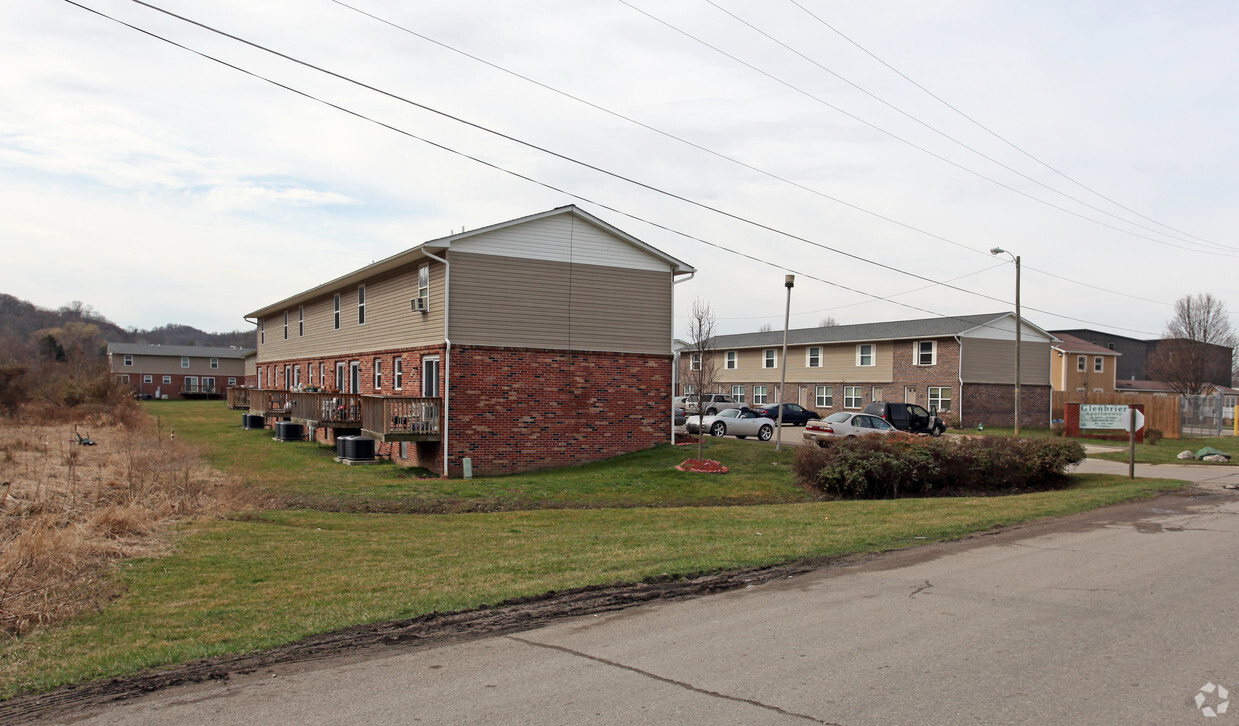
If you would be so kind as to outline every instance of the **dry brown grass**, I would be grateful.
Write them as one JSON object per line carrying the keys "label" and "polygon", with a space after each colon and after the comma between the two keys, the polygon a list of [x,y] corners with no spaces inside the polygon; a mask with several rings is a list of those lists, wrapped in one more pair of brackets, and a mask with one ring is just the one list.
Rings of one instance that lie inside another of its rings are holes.
{"label": "dry brown grass", "polygon": [[[113,594],[102,575],[106,564],[118,558],[159,555],[166,548],[168,527],[179,520],[215,516],[256,506],[256,500],[239,482],[204,464],[198,450],[156,429],[155,421],[126,411],[121,422],[111,412],[81,411],[77,418],[61,413],[59,425],[30,425],[15,421],[0,422],[0,631],[14,637],[107,601]],[[79,445],[75,430],[97,442],[94,446]],[[48,420],[27,414],[24,420]]]}

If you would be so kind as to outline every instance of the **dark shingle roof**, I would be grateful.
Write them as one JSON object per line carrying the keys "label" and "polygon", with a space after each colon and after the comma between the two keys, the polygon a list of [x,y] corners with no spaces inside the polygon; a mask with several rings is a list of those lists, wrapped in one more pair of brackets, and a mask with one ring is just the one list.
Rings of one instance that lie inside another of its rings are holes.
{"label": "dark shingle roof", "polygon": [[247,348],[195,346],[121,343],[108,343],[108,354],[151,355],[181,357],[243,358],[255,352],[255,349]]}

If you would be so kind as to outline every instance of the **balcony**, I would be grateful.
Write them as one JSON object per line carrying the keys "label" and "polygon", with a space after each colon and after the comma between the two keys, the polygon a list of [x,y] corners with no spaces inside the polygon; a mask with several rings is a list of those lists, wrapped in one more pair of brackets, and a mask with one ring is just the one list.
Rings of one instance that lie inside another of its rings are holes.
{"label": "balcony", "polygon": [[229,410],[248,410],[250,407],[249,403],[251,388],[231,386],[226,389],[226,405]]}
{"label": "balcony", "polygon": [[266,389],[252,389],[249,394],[249,408],[252,413],[266,417],[282,417],[290,415],[288,396],[289,391]]}
{"label": "balcony", "polygon": [[353,394],[318,392],[295,392],[287,392],[287,414],[294,420],[304,422],[307,426],[337,429],[359,429],[362,425],[362,394]]}
{"label": "balcony", "polygon": [[412,397],[367,395],[361,397],[362,433],[381,442],[432,441],[441,441],[441,421],[442,399],[437,397]]}
{"label": "balcony", "polygon": [[212,399],[219,398],[221,393],[220,389],[215,384],[185,384],[180,387],[179,392],[181,397],[187,399]]}

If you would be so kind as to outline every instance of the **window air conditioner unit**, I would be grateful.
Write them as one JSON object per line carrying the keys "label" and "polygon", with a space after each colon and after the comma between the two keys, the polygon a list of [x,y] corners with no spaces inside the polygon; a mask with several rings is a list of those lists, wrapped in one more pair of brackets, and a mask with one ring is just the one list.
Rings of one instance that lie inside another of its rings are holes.
{"label": "window air conditioner unit", "polygon": [[415,312],[427,312],[429,307],[429,300],[425,297],[417,297],[411,299],[411,309]]}

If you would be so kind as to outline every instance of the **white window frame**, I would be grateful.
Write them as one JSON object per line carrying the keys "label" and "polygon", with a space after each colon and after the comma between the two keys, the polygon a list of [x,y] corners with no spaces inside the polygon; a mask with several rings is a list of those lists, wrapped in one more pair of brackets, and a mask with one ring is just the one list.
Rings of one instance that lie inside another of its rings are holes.
{"label": "white window frame", "polygon": [[[931,366],[936,365],[937,349],[937,341],[930,340],[926,341],[915,341],[913,355],[914,353],[913,366]],[[928,351],[924,350],[926,345],[929,346]],[[928,354],[928,360],[926,360],[926,354]]]}
{"label": "white window frame", "polygon": [[148,384],[153,384],[153,375],[149,374],[144,374],[143,379],[143,383]]}
{"label": "white window frame", "polygon": [[738,367],[738,351],[727,351],[725,355],[725,369],[730,370],[736,370]]}
{"label": "white window frame", "polygon": [[753,401],[754,405],[764,405],[768,403],[769,395],[767,386],[755,386],[753,388]]}
{"label": "white window frame", "polygon": [[341,330],[341,294],[335,294],[333,300],[333,330]]}
{"label": "white window frame", "polygon": [[695,387],[690,384],[684,384],[683,387],[683,392],[685,396],[692,396],[695,392]]}
{"label": "white window frame", "polygon": [[123,366],[133,366],[133,356],[130,354],[125,354],[123,360]]}
{"label": "white window frame", "polygon": [[304,306],[299,306],[298,311],[298,337],[304,337]]}
{"label": "white window frame", "polygon": [[806,360],[805,365],[809,368],[818,368],[822,367],[822,350],[820,346],[811,346],[806,348]]}
{"label": "white window frame", "polygon": [[762,369],[773,369],[778,367],[778,359],[777,355],[778,351],[774,348],[764,349],[762,355]]}
{"label": "white window frame", "polygon": [[293,387],[299,387],[301,383],[301,365],[296,363],[293,367]]}
{"label": "white window frame", "polygon": [[1082,373],[1087,371],[1087,356],[1081,355],[1077,355],[1077,371]]}
{"label": "white window frame", "polygon": [[1094,365],[1093,369],[1095,373],[1102,373],[1104,370],[1104,358],[1101,356],[1094,356]]}
{"label": "white window frame", "polygon": [[[941,412],[947,412],[951,411],[951,387],[942,387],[930,386],[928,389],[927,402],[931,409]],[[945,392],[946,396],[942,396],[943,392]],[[945,406],[941,405],[945,400]]]}
{"label": "white window frame", "polygon": [[374,391],[377,392],[382,389],[382,360],[376,357],[373,361],[373,375]]}
{"label": "white window frame", "polygon": [[346,392],[348,381],[347,364],[343,361],[336,362],[336,374],[335,387],[337,392],[342,393]]}
{"label": "white window frame", "polygon": [[394,390],[398,391],[402,390],[403,384],[403,361],[402,357],[398,356],[393,359],[393,376]]}
{"label": "white window frame", "polygon": [[429,263],[420,266],[418,272],[418,297],[426,299],[429,303],[429,292],[430,286]]}
{"label": "white window frame", "polygon": [[815,408],[833,408],[833,386],[823,385],[817,385],[815,388]]}
{"label": "white window frame", "polygon": [[287,340],[289,336],[289,316],[287,311],[284,311],[283,316],[283,339]]}
{"label": "white window frame", "polygon": [[[869,367],[876,366],[876,345],[871,343],[857,344],[856,349],[856,366],[861,367]],[[868,357],[868,363],[864,362]],[[866,348],[869,351],[866,353]]]}
{"label": "white window frame", "polygon": [[745,401],[745,387],[742,385],[731,385],[731,394],[734,402],[743,404]]}
{"label": "white window frame", "polygon": [[172,375],[162,375],[162,385],[170,385],[172,382]]}
{"label": "white window frame", "polygon": [[361,326],[365,325],[366,321],[366,287],[364,284],[358,286],[357,291],[358,321],[358,325]]}
{"label": "white window frame", "polygon": [[120,374],[120,380],[122,383],[127,384],[130,382],[130,378],[129,374]]}
{"label": "white window frame", "polygon": [[690,355],[689,368],[693,371],[698,371],[702,370],[702,352],[692,352]]}
{"label": "white window frame", "polygon": [[884,391],[883,387],[877,386],[873,386],[871,393],[871,401],[879,402],[884,400]]}
{"label": "white window frame", "polygon": [[844,408],[850,410],[858,410],[863,408],[863,387],[859,386],[844,386]]}
{"label": "white window frame", "polygon": [[231,386],[235,386],[236,384],[237,379],[234,377],[228,377],[228,385]]}
{"label": "white window frame", "polygon": [[259,319],[259,332],[260,344],[265,344],[265,319]]}
{"label": "white window frame", "polygon": [[180,368],[190,368],[190,356],[180,356]]}
{"label": "white window frame", "polygon": [[209,367],[212,369],[219,369],[219,359],[216,357],[211,357],[210,360]]}

